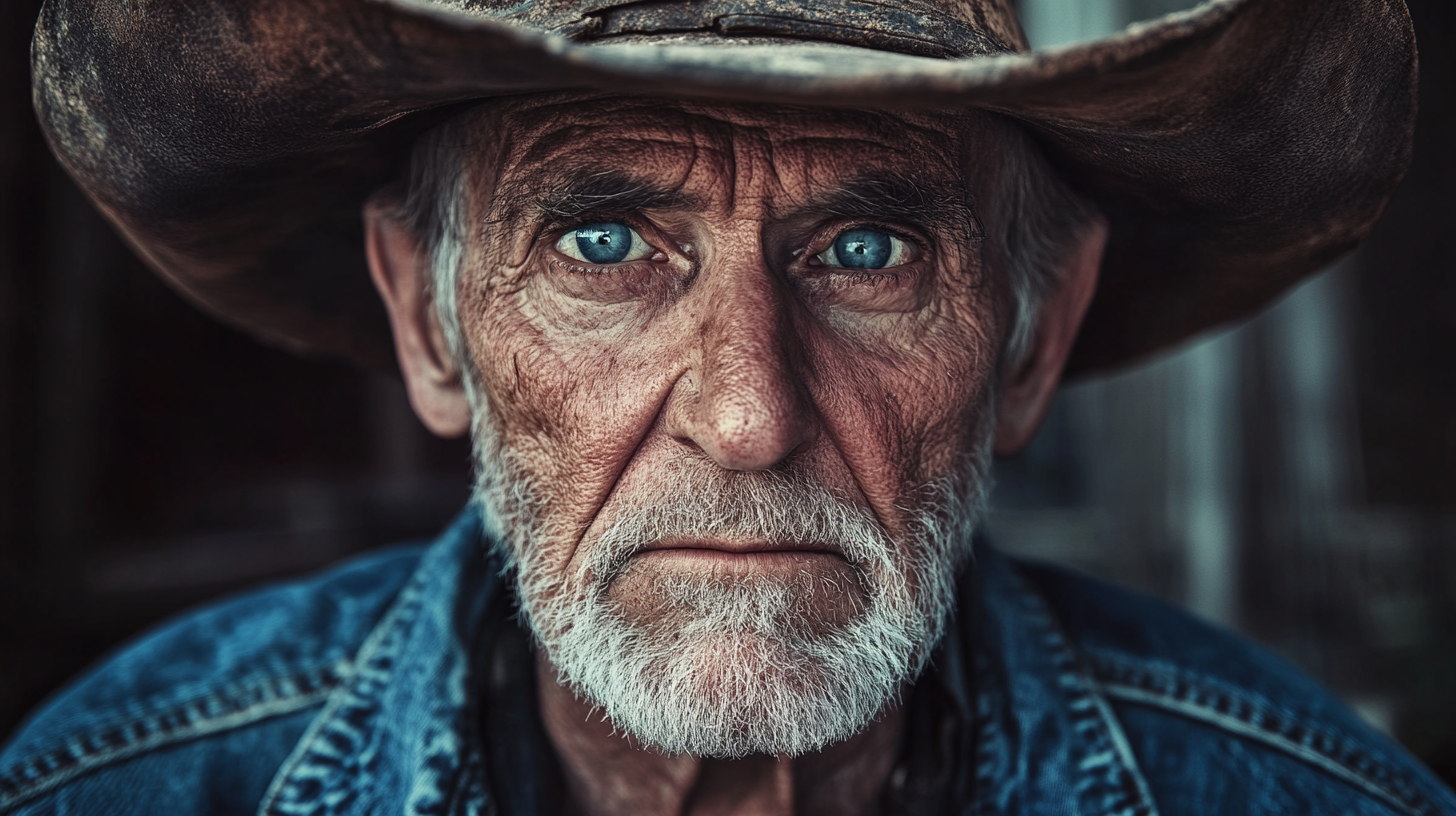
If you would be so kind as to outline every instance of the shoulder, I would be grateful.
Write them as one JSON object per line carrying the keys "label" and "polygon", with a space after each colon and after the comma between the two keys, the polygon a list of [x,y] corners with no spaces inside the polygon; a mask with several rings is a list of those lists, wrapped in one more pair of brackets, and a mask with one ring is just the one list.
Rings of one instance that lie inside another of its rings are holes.
{"label": "shoulder", "polygon": [[1066,634],[1086,660],[1087,669],[1117,713],[1128,742],[1163,813],[1200,812],[1327,812],[1397,814],[1456,814],[1456,797],[1407,752],[1363,723],[1331,693],[1287,662],[1235,635],[1209,625],[1168,604],[1053,566],[1017,563],[1018,570],[1045,599]]}
{"label": "shoulder", "polygon": [[[194,795],[228,785],[265,786],[327,695],[347,674],[351,658],[414,571],[424,548],[401,547],[365,556],[317,576],[256,591],[192,612],[146,635],[110,657],[47,702],[15,734],[0,756],[0,813],[28,803],[48,812],[35,798],[81,777],[67,792],[73,810],[88,810],[74,799],[90,784],[107,791],[137,790],[140,776],[171,782],[150,788]],[[106,801],[107,812],[155,812],[149,804]],[[166,812],[212,812],[175,799],[167,803]]]}

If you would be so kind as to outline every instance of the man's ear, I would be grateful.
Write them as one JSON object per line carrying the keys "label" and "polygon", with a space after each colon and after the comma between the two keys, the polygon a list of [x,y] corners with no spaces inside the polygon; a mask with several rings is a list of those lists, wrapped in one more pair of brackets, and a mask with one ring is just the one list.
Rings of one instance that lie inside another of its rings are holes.
{"label": "man's ear", "polygon": [[1022,359],[1001,373],[995,453],[1001,457],[1018,453],[1030,440],[1046,415],[1060,381],[1062,371],[1096,287],[1108,233],[1107,221],[1099,216],[1087,225],[1067,249],[1060,263],[1058,285],[1042,305],[1036,321],[1030,346]]}
{"label": "man's ear", "polygon": [[470,430],[470,412],[463,386],[462,374],[450,352],[429,294],[431,275],[431,262],[413,231],[397,214],[397,200],[387,193],[377,193],[366,202],[363,212],[366,235],[366,250],[371,276],[383,300],[391,322],[397,356],[413,409],[427,428],[441,437],[457,437]]}

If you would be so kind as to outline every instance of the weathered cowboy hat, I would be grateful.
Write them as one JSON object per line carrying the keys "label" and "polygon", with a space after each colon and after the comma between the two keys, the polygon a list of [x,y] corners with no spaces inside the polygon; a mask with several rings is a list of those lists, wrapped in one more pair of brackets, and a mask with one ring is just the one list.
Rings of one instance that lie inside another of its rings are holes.
{"label": "weathered cowboy hat", "polygon": [[1123,363],[1250,312],[1354,246],[1370,230],[1407,166],[1415,108],[1416,56],[1410,21],[1402,0],[1216,0],[1100,42],[1030,54],[1008,0],[335,0],[49,0],[39,20],[33,50],[35,105],[51,146],[95,203],[159,272],[198,304],[272,343],[377,364],[392,360],[386,320],[364,271],[359,210],[363,197],[392,176],[404,145],[450,105],[492,96],[571,88],[860,108],[977,106],[1013,117],[1032,131],[1072,182],[1102,206],[1113,225],[1100,287],[1077,344],[1071,368],[1081,372]]}

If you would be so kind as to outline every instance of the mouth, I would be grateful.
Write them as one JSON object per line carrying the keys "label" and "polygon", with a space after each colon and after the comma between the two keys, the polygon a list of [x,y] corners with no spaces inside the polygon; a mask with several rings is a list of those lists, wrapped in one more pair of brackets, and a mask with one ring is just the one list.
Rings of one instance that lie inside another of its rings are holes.
{"label": "mouth", "polygon": [[745,589],[764,581],[793,591],[794,603],[805,604],[816,626],[844,625],[863,609],[865,604],[864,576],[839,547],[824,542],[683,536],[665,538],[645,545],[632,556],[609,592],[625,609],[647,618],[678,614],[682,610],[657,580],[670,579],[668,586],[690,587],[701,582],[725,581]]}
{"label": "mouth", "polygon": [[642,548],[633,558],[641,562],[654,562],[682,567],[696,566],[718,570],[726,567],[733,571],[767,569],[772,571],[800,569],[827,562],[848,563],[840,549],[821,542],[752,540],[732,540],[716,538],[671,537],[653,542]]}
{"label": "mouth", "polygon": [[707,537],[702,538],[670,537],[652,542],[643,547],[638,553],[678,551],[694,551],[707,555],[718,553],[729,556],[758,554],[793,553],[843,556],[838,548],[822,542],[754,540],[735,540]]}

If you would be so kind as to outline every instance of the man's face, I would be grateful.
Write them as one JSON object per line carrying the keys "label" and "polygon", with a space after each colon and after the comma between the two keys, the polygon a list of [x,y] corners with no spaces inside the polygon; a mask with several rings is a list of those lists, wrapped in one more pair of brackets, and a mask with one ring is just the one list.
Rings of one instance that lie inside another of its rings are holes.
{"label": "man's face", "polygon": [[[725,754],[811,750],[861,729],[917,671],[940,631],[984,486],[994,374],[1009,312],[1007,293],[988,272],[974,195],[988,180],[968,177],[966,167],[994,167],[995,142],[965,116],[821,111],[578,96],[509,101],[486,116],[468,178],[471,214],[458,293],[462,336],[489,409],[477,421],[485,500],[517,560],[526,613],[558,671],[628,731],[667,750]],[[847,722],[818,723],[850,708]]]}

